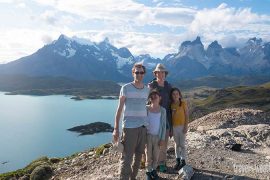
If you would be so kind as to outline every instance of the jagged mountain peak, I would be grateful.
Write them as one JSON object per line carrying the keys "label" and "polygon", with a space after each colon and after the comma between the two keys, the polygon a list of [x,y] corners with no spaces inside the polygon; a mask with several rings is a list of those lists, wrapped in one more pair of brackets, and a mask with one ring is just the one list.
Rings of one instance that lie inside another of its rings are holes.
{"label": "jagged mountain peak", "polygon": [[102,48],[103,49],[107,49],[105,50],[111,49],[116,50],[117,48],[111,44],[109,39],[107,36],[105,39],[98,44],[98,46]]}
{"label": "jagged mountain peak", "polygon": [[201,39],[200,36],[197,36],[195,40],[191,42],[193,45],[198,44],[202,45]]}
{"label": "jagged mountain peak", "polygon": [[214,56],[218,56],[219,53],[223,50],[222,46],[217,42],[219,41],[214,40],[216,41],[214,41],[210,44],[209,45],[206,51],[207,56],[209,57]]}
{"label": "jagged mountain peak", "polygon": [[201,41],[199,36],[197,36],[195,40],[191,42],[192,41],[186,41],[182,43],[176,56],[175,55],[175,59],[180,59],[181,57],[185,57],[185,56],[189,58],[190,59],[195,59],[199,61],[201,63],[205,65],[205,60],[206,62],[205,56],[205,52],[204,47]]}
{"label": "jagged mountain peak", "polygon": [[252,37],[254,38],[250,38],[247,42],[248,45],[261,45],[262,43],[262,39],[260,38]]}
{"label": "jagged mountain peak", "polygon": [[216,41],[214,41],[207,47],[209,48],[218,49],[222,49],[222,46],[217,42],[219,41],[214,40]]}
{"label": "jagged mountain peak", "polygon": [[51,44],[64,44],[68,43],[72,41],[72,39],[67,36],[63,34],[61,34],[58,38],[58,39],[53,41]]}
{"label": "jagged mountain peak", "polygon": [[180,51],[186,48],[187,47],[199,45],[199,46],[204,47],[199,36],[198,35],[194,41],[186,41],[182,42],[179,48],[179,52]]}
{"label": "jagged mountain peak", "polygon": [[102,43],[106,44],[110,44],[110,41],[108,37],[105,37],[103,41],[100,42],[100,45]]}
{"label": "jagged mountain peak", "polygon": [[123,57],[127,58],[132,56],[131,52],[125,47],[123,47],[119,49],[118,52],[121,57]]}
{"label": "jagged mountain peak", "polygon": [[162,63],[161,59],[159,58],[155,58],[153,57],[149,54],[142,54],[140,55],[135,57],[135,61],[138,62],[142,63],[146,68],[151,70],[155,68],[155,67],[158,63]]}
{"label": "jagged mountain peak", "polygon": [[63,34],[61,34],[58,39],[59,40],[69,40],[72,39],[67,36]]}

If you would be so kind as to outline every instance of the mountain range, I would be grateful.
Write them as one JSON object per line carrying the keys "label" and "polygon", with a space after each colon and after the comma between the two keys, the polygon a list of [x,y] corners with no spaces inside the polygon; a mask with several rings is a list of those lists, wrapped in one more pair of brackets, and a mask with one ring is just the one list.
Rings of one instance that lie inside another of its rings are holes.
{"label": "mountain range", "polygon": [[[53,77],[61,77],[70,78],[76,80],[109,80],[117,82],[126,82],[132,80],[131,72],[131,68],[135,62],[142,62],[146,67],[148,72],[152,72],[157,63],[163,63],[168,68],[169,72],[168,78],[173,81],[194,79],[209,76],[264,76],[268,77],[270,74],[270,42],[263,42],[262,39],[254,37],[248,40],[242,48],[229,47],[224,48],[216,41],[212,42],[206,49],[198,36],[194,41],[186,41],[182,42],[176,53],[166,55],[163,59],[155,58],[148,54],[134,56],[126,47],[118,48],[110,43],[108,38],[101,42],[97,43],[76,37],[70,38],[64,35],[60,35],[58,39],[49,44],[41,48],[36,52],[30,55],[8,63],[0,65],[0,75],[24,75],[34,77],[46,76]],[[146,80],[153,78],[152,73],[147,73]]]}

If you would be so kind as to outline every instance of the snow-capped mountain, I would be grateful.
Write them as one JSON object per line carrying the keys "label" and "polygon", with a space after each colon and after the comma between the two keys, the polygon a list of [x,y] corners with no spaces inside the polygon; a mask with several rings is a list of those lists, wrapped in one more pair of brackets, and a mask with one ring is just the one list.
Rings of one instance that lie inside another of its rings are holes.
{"label": "snow-capped mountain", "polygon": [[59,76],[82,80],[89,79],[124,81],[130,78],[126,73],[131,71],[130,70],[135,61],[134,58],[127,48],[121,48],[119,49],[110,44],[107,38],[103,41],[99,43],[90,42],[84,39],[74,38],[70,38],[62,34],[58,39],[50,44],[46,45],[33,54],[29,56],[21,58],[18,60],[2,65],[1,69],[1,73],[8,74],[21,74],[33,76]]}
{"label": "snow-capped mountain", "polygon": [[141,63],[147,68],[145,69],[153,70],[155,67],[157,63],[162,63],[162,60],[160,58],[156,58],[152,57],[148,54],[142,54],[144,55],[135,56],[135,61],[139,63]]}
{"label": "snow-capped mountain", "polygon": [[117,82],[128,81],[132,79],[131,72],[131,68],[135,62],[142,62],[147,68],[146,80],[153,78],[152,72],[158,62],[165,64],[169,71],[169,80],[175,80],[192,79],[211,75],[218,76],[265,76],[270,76],[270,42],[263,42],[262,39],[254,38],[249,39],[244,46],[238,49],[233,47],[222,47],[217,41],[211,42],[206,49],[198,36],[194,41],[186,41],[181,44],[177,53],[169,54],[162,59],[152,57],[148,54],[140,55],[134,57],[128,49],[124,47],[118,49],[110,43],[108,38],[99,43],[92,42],[88,40],[75,37],[70,38],[62,34],[58,39],[43,47],[33,54],[9,63],[0,65],[0,74],[20,74],[32,76],[44,76],[65,77],[82,80],[90,79],[101,80],[112,80]]}
{"label": "snow-capped mountain", "polygon": [[226,75],[233,76],[245,76],[247,75],[264,76],[270,75],[270,60],[269,55],[270,43],[263,43],[261,39],[253,38],[249,39],[244,47],[238,49],[231,47],[227,48],[223,48],[217,41],[212,42],[207,48],[206,51],[198,36],[195,41],[186,41],[182,43],[177,53],[165,56],[164,60],[172,72],[172,77],[174,78],[190,79],[204,76],[209,75],[222,76]]}

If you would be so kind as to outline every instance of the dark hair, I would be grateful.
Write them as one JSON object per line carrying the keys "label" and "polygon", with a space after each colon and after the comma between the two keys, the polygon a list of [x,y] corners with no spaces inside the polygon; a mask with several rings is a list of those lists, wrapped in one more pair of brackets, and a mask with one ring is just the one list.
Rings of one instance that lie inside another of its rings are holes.
{"label": "dark hair", "polygon": [[178,92],[180,97],[179,98],[179,106],[183,105],[182,104],[182,94],[180,90],[177,88],[175,87],[171,89],[170,96],[172,102],[173,102],[173,98],[172,95],[174,91],[177,91]]}
{"label": "dark hair", "polygon": [[144,72],[145,73],[146,73],[146,69],[144,65],[143,67],[143,64],[139,63],[135,63],[132,68],[132,73],[136,72],[135,71],[135,68],[142,68]]}
{"label": "dark hair", "polygon": [[[154,90],[151,90],[149,94],[147,99],[147,103],[148,105],[152,103],[151,102],[150,100],[152,99],[152,96],[157,94],[157,95],[161,97],[161,96],[158,90],[156,89],[152,89]],[[161,101],[160,102],[161,104]]]}

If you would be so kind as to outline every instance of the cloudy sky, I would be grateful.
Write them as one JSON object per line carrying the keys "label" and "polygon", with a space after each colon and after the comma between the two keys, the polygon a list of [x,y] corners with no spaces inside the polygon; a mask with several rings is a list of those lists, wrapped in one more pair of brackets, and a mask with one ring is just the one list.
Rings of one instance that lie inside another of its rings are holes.
{"label": "cloudy sky", "polygon": [[201,36],[202,41],[205,46],[217,39],[223,47],[233,46],[241,46],[248,38],[255,37],[261,38],[265,41],[270,41],[270,0],[230,0],[226,1],[216,0],[138,0],[49,0],[0,0],[0,63],[5,63],[33,53],[44,45],[49,43],[56,39],[62,34],[72,37],[75,36],[87,39],[94,42],[100,42],[107,36],[111,43],[117,47],[127,47],[135,55],[148,53],[155,57],[163,58],[167,53],[175,53],[181,43],[186,40],[194,40],[198,35]]}

